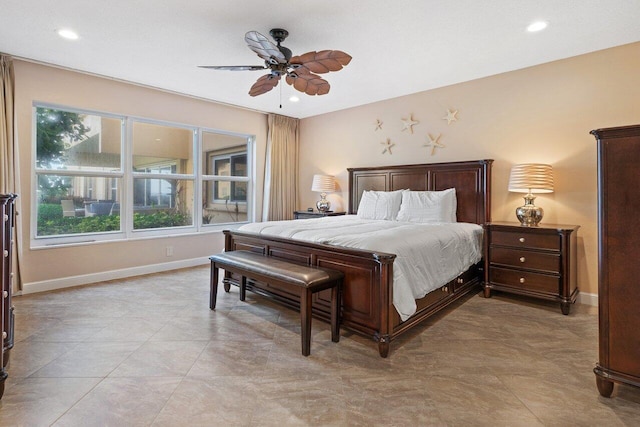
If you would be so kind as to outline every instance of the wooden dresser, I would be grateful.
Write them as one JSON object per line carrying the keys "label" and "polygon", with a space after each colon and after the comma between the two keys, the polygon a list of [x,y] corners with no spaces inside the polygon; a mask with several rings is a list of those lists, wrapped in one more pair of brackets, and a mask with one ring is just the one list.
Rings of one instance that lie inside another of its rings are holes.
{"label": "wooden dresser", "polygon": [[485,297],[490,297],[492,289],[535,297],[560,302],[562,314],[569,314],[571,304],[575,302],[579,290],[577,284],[576,251],[577,231],[580,226],[570,225],[542,224],[535,227],[522,226],[518,223],[500,222],[493,222],[485,225],[485,272],[484,293]]}
{"label": "wooden dresser", "polygon": [[591,132],[597,138],[598,160],[598,232],[599,264],[598,272],[599,328],[599,360],[594,370],[598,389],[602,396],[610,397],[616,382],[640,387],[640,258],[638,254],[640,241],[640,125],[595,130]]}
{"label": "wooden dresser", "polygon": [[15,214],[14,203],[17,196],[13,194],[0,195],[0,215],[2,227],[0,227],[0,242],[2,257],[2,261],[0,264],[0,275],[2,283],[2,300],[0,306],[0,329],[2,332],[2,351],[0,355],[0,399],[4,392],[4,384],[8,375],[6,370],[9,360],[9,354],[14,342],[13,308],[11,303],[12,283],[12,261],[13,229],[15,221]]}

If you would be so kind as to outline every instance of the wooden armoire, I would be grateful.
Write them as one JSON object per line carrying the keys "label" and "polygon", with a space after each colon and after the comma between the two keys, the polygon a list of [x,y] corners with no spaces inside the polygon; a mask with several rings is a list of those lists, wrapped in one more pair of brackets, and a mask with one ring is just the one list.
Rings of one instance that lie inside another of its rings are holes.
{"label": "wooden armoire", "polygon": [[14,342],[14,324],[13,308],[11,303],[12,281],[13,275],[11,271],[12,263],[13,229],[15,221],[15,211],[14,202],[18,195],[12,194],[0,195],[0,247],[2,255],[2,260],[0,263],[0,276],[2,292],[0,306],[0,330],[2,334],[2,346],[0,356],[0,399],[4,392],[4,384],[8,375],[6,371],[9,358],[9,354]]}
{"label": "wooden armoire", "polygon": [[640,387],[640,125],[594,130],[590,132],[597,138],[598,162],[598,250],[599,255],[598,272],[599,324],[599,360],[594,370],[598,389],[602,396],[611,397],[615,382]]}

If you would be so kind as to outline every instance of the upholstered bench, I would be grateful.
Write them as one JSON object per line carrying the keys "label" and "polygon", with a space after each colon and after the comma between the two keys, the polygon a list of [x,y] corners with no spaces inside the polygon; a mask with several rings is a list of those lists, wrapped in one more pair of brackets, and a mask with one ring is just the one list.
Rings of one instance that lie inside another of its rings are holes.
{"label": "upholstered bench", "polygon": [[238,274],[242,277],[240,285],[240,300],[245,301],[247,277],[267,284],[272,287],[284,290],[300,296],[302,354],[307,357],[310,353],[311,326],[312,312],[312,297],[313,293],[327,289],[331,289],[331,336],[333,342],[339,342],[339,322],[341,287],[343,276],[342,272],[330,269],[312,266],[305,266],[274,257],[266,256],[249,251],[242,250],[221,253],[211,256],[210,295],[210,309],[215,309],[216,304],[218,281],[218,269],[221,268],[229,272]]}

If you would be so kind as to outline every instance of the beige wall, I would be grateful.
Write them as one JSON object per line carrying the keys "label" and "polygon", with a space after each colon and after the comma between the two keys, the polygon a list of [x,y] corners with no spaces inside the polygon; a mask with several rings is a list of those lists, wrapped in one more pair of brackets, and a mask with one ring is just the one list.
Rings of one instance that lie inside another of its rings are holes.
{"label": "beige wall", "polygon": [[[579,224],[579,286],[584,293],[597,293],[596,167],[595,139],[587,132],[596,128],[640,123],[640,42],[629,45],[486,78],[302,120],[300,162],[301,208],[312,207],[319,196],[310,191],[313,173],[332,173],[338,178],[339,191],[329,196],[335,210],[346,209],[348,179],[346,167],[437,162],[489,158],[494,159],[492,214],[493,220],[515,220],[514,209],[523,203],[521,194],[506,192],[509,170],[514,163],[541,162],[554,164],[556,193],[538,196],[535,203],[545,208],[545,223]],[[26,284],[204,257],[223,248],[221,233],[30,250],[29,244],[30,233],[32,138],[31,107],[36,101],[256,135],[257,210],[261,206],[263,169],[267,130],[266,115],[151,89],[22,61],[15,61],[18,132],[20,140],[23,277]],[[445,147],[431,155],[431,148],[422,146],[427,142],[427,134],[438,136]],[[402,130],[402,119],[411,115],[418,121],[413,134]],[[449,124],[443,119],[448,108],[458,110],[458,121]],[[382,142],[389,138],[394,145],[392,154],[382,154]],[[174,247],[173,258],[166,257],[165,248],[168,244]],[[383,121],[382,130],[375,130],[376,119]]]}
{"label": "beige wall", "polygon": [[[34,102],[44,102],[79,108],[192,125],[256,136],[256,177],[262,177],[267,130],[267,118],[265,114],[222,105],[129,84],[18,60],[15,64],[16,84],[16,103],[20,149],[21,185],[20,193],[23,249],[22,273],[25,284],[88,275],[104,272],[133,269],[140,266],[173,263],[183,260],[202,259],[205,263],[207,255],[221,251],[223,244],[221,233],[168,237],[122,242],[115,242],[51,248],[33,250],[29,248],[32,176],[31,167],[33,156],[32,129],[32,107]],[[261,182],[257,185],[258,193],[256,208],[259,212],[262,201]],[[166,246],[173,246],[173,257],[166,257]]]}
{"label": "beige wall", "polygon": [[[516,71],[302,120],[300,159],[301,208],[312,207],[319,196],[310,191],[313,173],[336,174],[341,191],[329,196],[335,210],[346,209],[348,179],[346,167],[440,162],[489,158],[494,159],[492,210],[492,220],[516,220],[514,210],[523,203],[522,194],[506,192],[510,167],[515,163],[538,162],[553,164],[555,176],[555,193],[538,195],[536,203],[545,209],[544,223],[579,224],[578,279],[582,293],[597,294],[597,240],[596,143],[589,131],[597,128],[640,123],[640,42]],[[427,141],[427,134],[441,135],[440,142],[446,146],[431,155],[431,147],[422,147]],[[418,121],[413,134],[402,130],[402,119],[411,115]],[[448,125],[444,117],[448,109],[458,110],[458,120]],[[395,144],[390,155],[381,153],[387,137]],[[382,129],[375,131],[376,119],[383,122]]]}

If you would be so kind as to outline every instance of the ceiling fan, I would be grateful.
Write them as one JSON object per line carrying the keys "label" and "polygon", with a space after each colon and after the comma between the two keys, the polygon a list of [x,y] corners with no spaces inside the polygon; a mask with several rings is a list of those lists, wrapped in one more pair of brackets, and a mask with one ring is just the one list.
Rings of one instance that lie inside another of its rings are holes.
{"label": "ceiling fan", "polygon": [[199,66],[203,68],[222,70],[245,71],[270,70],[269,74],[264,75],[255,82],[249,92],[250,97],[263,94],[273,89],[284,74],[286,82],[299,91],[311,95],[323,95],[328,93],[330,89],[329,83],[316,74],[326,73],[332,71],[337,71],[348,65],[352,57],[344,52],[335,50],[312,51],[299,56],[292,56],[291,50],[281,45],[289,34],[287,30],[277,28],[270,30],[270,34],[276,42],[277,46],[264,36],[256,31],[250,31],[245,34],[245,41],[250,49],[265,61],[264,66]]}

